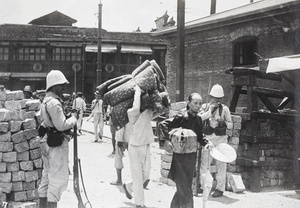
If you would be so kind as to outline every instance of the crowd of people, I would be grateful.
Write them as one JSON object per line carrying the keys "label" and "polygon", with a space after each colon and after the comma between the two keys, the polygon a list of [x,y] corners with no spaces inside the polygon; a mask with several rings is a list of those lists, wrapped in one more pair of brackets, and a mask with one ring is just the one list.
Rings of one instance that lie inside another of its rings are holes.
{"label": "crowd of people", "polygon": [[[232,124],[230,112],[227,106],[221,103],[224,93],[222,86],[217,84],[212,87],[210,93],[211,101],[204,104],[200,94],[195,92],[188,96],[186,108],[179,111],[176,116],[166,119],[159,123],[158,128],[160,143],[166,151],[172,153],[172,162],[168,177],[176,183],[176,191],[170,203],[170,208],[194,208],[192,187],[197,158],[197,150],[201,153],[200,174],[205,172],[213,160],[209,154],[211,148],[221,143],[227,143],[226,129],[232,129]],[[46,76],[46,90],[37,90],[34,94],[29,86],[25,86],[23,91],[26,99],[39,99],[41,103],[41,127],[46,128],[45,132],[39,130],[40,138],[40,146],[42,151],[43,169],[41,181],[38,190],[40,208],[56,208],[63,191],[67,189],[69,175],[68,162],[68,143],[71,137],[71,130],[76,124],[79,136],[81,134],[83,114],[86,110],[86,103],[81,92],[71,96],[64,94],[65,87],[69,82],[60,70],[52,70]],[[101,142],[103,137],[104,120],[109,121],[112,138],[112,153],[115,157],[116,180],[111,182],[111,185],[122,186],[128,199],[134,198],[135,207],[145,207],[144,190],[149,183],[151,163],[150,156],[150,144],[154,142],[154,137],[151,122],[154,118],[164,113],[141,103],[143,91],[139,86],[134,85],[134,97],[132,107],[127,110],[127,114],[129,121],[125,126],[119,129],[115,128],[111,118],[112,106],[108,106],[105,113],[102,97],[99,92],[95,91],[95,97],[91,105],[91,114],[88,119],[89,121],[93,116],[94,128],[94,142]],[[217,197],[222,196],[225,190],[226,176],[226,163],[215,160],[217,171],[215,178],[217,184],[212,196]],[[183,132],[191,131],[195,134],[194,139],[186,139],[188,150],[178,150],[176,141],[169,133],[179,130]],[[122,171],[124,167],[122,159],[126,150],[128,151],[131,175],[132,181],[124,183],[122,179]],[[162,102],[166,111],[171,103],[168,97],[163,97]],[[65,108],[66,102],[72,103],[72,110]],[[198,185],[202,192],[203,183],[202,179]],[[55,142],[49,140],[54,138]]]}

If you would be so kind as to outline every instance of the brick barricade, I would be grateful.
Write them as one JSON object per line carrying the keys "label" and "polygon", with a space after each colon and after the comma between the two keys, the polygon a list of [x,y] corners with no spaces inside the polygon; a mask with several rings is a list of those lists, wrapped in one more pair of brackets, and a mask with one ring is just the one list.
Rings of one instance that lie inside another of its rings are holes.
{"label": "brick barricade", "polygon": [[0,93],[0,151],[0,187],[2,190],[1,199],[0,201],[6,201],[12,204],[24,202],[25,203],[31,202],[34,206],[38,198],[38,194],[37,189],[40,181],[42,170],[42,166],[41,151],[39,145],[37,128],[39,124],[40,119],[37,113],[40,109],[40,101],[38,100],[24,99],[23,91],[5,91]]}

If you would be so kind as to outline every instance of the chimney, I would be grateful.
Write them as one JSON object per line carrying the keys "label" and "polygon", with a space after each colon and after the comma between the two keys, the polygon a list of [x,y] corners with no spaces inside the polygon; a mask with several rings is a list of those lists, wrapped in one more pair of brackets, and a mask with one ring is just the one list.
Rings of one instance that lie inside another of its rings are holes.
{"label": "chimney", "polygon": [[216,12],[216,1],[218,0],[211,0],[211,9],[210,14],[215,14]]}

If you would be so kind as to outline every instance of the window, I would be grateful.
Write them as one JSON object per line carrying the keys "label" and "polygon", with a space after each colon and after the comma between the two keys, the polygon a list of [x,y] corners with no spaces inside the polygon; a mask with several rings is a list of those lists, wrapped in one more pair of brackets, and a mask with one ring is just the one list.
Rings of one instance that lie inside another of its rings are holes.
{"label": "window", "polygon": [[82,48],[55,48],[54,50],[53,48],[53,52],[52,59],[54,61],[82,61]]}
{"label": "window", "polygon": [[233,45],[233,65],[236,66],[251,66],[256,65],[256,56],[255,54],[257,46],[257,42],[256,39],[253,38],[249,39],[250,38],[235,42]]}
{"label": "window", "polygon": [[9,48],[7,47],[0,47],[0,60],[8,60],[9,54]]}
{"label": "window", "polygon": [[18,56],[18,60],[23,60],[38,61],[42,61],[46,59],[46,49],[41,47],[22,47],[24,48],[19,48],[17,52],[18,53],[17,58]]}

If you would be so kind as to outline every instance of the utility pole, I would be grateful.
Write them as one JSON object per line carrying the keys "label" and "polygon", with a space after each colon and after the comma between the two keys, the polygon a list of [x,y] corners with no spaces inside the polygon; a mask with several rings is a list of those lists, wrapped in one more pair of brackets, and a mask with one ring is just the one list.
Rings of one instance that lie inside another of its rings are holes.
{"label": "utility pole", "polygon": [[102,45],[101,41],[102,31],[102,5],[101,0],[98,6],[98,35],[97,39],[98,43],[97,63],[96,78],[96,86],[99,86],[102,82],[102,71],[101,67],[102,63],[101,56],[102,55],[101,52]]}
{"label": "utility pole", "polygon": [[176,101],[183,101],[184,99],[184,72],[185,62],[184,64],[185,58],[185,51],[184,47],[185,43],[185,0],[178,0],[177,3],[177,49],[178,59],[177,57],[178,62],[176,72]]}

